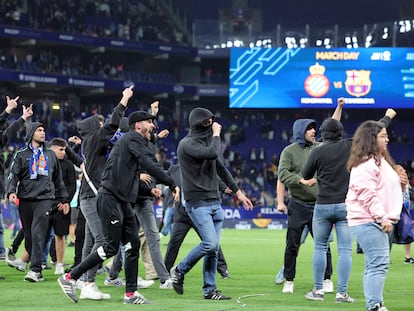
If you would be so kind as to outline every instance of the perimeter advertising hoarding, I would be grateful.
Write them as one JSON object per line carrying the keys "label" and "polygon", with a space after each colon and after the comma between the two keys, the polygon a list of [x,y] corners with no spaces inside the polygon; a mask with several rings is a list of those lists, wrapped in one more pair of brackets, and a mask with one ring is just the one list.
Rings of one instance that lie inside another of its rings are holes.
{"label": "perimeter advertising hoarding", "polygon": [[337,97],[344,97],[347,108],[414,108],[414,49],[402,48],[367,48],[353,49],[339,48],[335,49],[307,48],[288,49],[284,48],[233,48],[230,52],[230,73],[229,104],[230,108],[335,108]]}

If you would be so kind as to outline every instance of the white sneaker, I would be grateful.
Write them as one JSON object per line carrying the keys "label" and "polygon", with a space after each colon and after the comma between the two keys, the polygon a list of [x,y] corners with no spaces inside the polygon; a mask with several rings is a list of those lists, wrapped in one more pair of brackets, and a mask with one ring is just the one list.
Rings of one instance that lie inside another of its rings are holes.
{"label": "white sneaker", "polygon": [[102,293],[96,285],[96,283],[92,282],[94,283],[89,283],[84,286],[81,291],[80,298],[81,299],[101,300],[105,299],[109,299],[112,297],[108,294],[104,293]]}
{"label": "white sneaker", "polygon": [[76,281],[76,288],[80,290],[82,290],[85,286],[85,282],[79,279],[77,280]]}
{"label": "white sneaker", "polygon": [[283,293],[293,293],[294,291],[294,285],[293,281],[286,281],[284,282],[284,286],[282,292]]}
{"label": "white sneaker", "polygon": [[15,260],[9,260],[9,257],[8,259],[7,255],[5,259],[7,264],[11,267],[13,267],[22,272],[25,272],[27,264],[20,259],[22,258],[18,258]]}
{"label": "white sneaker", "polygon": [[143,289],[148,288],[153,285],[154,285],[155,282],[152,280],[145,280],[140,277],[138,277],[137,282],[137,287]]}
{"label": "white sneaker", "polygon": [[56,263],[55,267],[55,271],[54,274],[57,275],[63,274],[65,273],[64,271],[64,267],[63,263]]}
{"label": "white sneaker", "polygon": [[24,278],[24,281],[28,281],[33,283],[42,281],[44,280],[42,275],[41,273],[30,270],[26,275]]}
{"label": "white sneaker", "polygon": [[162,283],[161,282],[159,288],[162,289],[172,289],[173,287],[172,281],[171,278],[168,278],[167,280]]}
{"label": "white sneaker", "polygon": [[324,293],[333,293],[334,291],[334,287],[333,282],[329,279],[325,279],[323,282],[323,287]]}

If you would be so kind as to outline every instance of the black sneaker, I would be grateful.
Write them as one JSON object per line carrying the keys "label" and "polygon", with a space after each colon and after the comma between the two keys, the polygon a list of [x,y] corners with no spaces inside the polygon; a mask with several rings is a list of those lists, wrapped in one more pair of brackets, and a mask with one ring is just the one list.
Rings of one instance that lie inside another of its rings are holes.
{"label": "black sneaker", "polygon": [[414,260],[411,256],[410,258],[405,258],[404,261],[405,264],[414,264]]}
{"label": "black sneaker", "polygon": [[233,298],[229,296],[226,296],[216,289],[211,292],[207,294],[204,294],[204,299],[215,300],[229,300]]}
{"label": "black sneaker", "polygon": [[230,274],[228,270],[226,270],[220,273],[222,278],[224,279],[228,279],[230,278]]}
{"label": "black sneaker", "polygon": [[177,294],[182,295],[184,291],[183,284],[184,286],[184,274],[180,273],[177,268],[177,266],[175,266],[170,269],[171,278],[173,286],[174,289]]}

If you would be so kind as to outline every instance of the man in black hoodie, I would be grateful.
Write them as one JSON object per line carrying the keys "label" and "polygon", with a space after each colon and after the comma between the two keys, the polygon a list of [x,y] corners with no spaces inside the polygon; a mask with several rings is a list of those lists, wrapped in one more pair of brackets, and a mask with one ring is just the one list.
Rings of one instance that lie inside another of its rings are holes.
{"label": "man in black hoodie", "polygon": [[175,293],[182,295],[184,290],[184,275],[191,270],[200,259],[204,257],[203,274],[204,281],[203,288],[203,295],[205,299],[218,300],[226,300],[232,298],[222,294],[216,287],[217,254],[224,217],[224,212],[221,206],[221,197],[219,191],[220,178],[231,190],[246,209],[253,209],[253,204],[238,187],[231,174],[220,159],[221,149],[221,125],[214,121],[215,115],[205,108],[194,108],[189,115],[190,133],[179,142],[177,151],[181,174],[182,190],[182,198],[187,212],[197,229],[201,237],[201,243],[194,247],[184,259],[176,266],[170,269]]}
{"label": "man in black hoodie", "polygon": [[138,262],[139,247],[138,226],[133,207],[139,194],[139,174],[143,169],[160,182],[168,185],[174,193],[175,198],[178,202],[179,194],[179,189],[175,184],[173,180],[161,167],[158,163],[153,160],[154,154],[148,145],[152,130],[154,126],[152,122],[154,116],[144,111],[136,111],[129,116],[130,130],[126,133],[115,143],[104,168],[101,184],[98,193],[97,208],[104,239],[104,244],[91,253],[69,273],[67,273],[57,280],[65,295],[73,302],[78,302],[75,284],[84,272],[116,254],[121,241],[125,247],[125,262],[126,292],[124,298],[124,304],[146,304],[151,303],[137,291]]}
{"label": "man in black hoodie", "polygon": [[[330,231],[335,227],[338,247],[338,278],[336,302],[343,303],[353,303],[354,299],[349,296],[347,292],[352,265],[352,244],[353,238],[348,225],[345,201],[349,182],[349,172],[346,165],[348,160],[352,144],[352,139],[343,139],[343,124],[338,120],[329,117],[321,124],[320,129],[323,143],[312,150],[303,168],[303,178],[307,180],[312,179],[316,172],[319,189],[313,215],[312,223],[314,242],[313,270],[314,276],[314,289],[304,295],[308,300],[324,300],[323,281],[323,275],[326,268],[326,253],[328,248]],[[388,109],[385,115],[380,121],[384,123],[387,128],[391,121],[396,114],[394,110]],[[338,101],[342,106],[345,100],[339,97]]]}
{"label": "man in black hoodie", "polygon": [[26,275],[24,280],[32,282],[38,282],[43,280],[42,271],[42,253],[49,223],[49,219],[48,212],[55,206],[66,214],[70,211],[68,195],[62,176],[61,168],[54,152],[45,146],[45,133],[44,126],[39,122],[32,122],[27,125],[26,130],[26,135],[27,147],[20,149],[16,154],[12,162],[8,176],[7,193],[10,202],[15,203],[18,196],[19,199],[19,211],[24,231],[25,241],[25,247],[30,256],[30,270]]}
{"label": "man in black hoodie", "polygon": [[[103,245],[103,237],[102,233],[96,205],[97,197],[96,197],[106,159],[108,154],[108,144],[118,129],[121,120],[127,107],[128,101],[133,95],[133,85],[123,90],[122,97],[119,103],[114,109],[110,119],[105,122],[103,116],[99,115],[94,115],[78,122],[78,128],[82,141],[81,147],[84,160],[84,175],[82,181],[79,195],[81,211],[85,219],[85,235],[82,253],[82,260],[86,258],[91,252],[95,251],[98,247]],[[109,299],[109,295],[101,292],[95,283],[96,274],[98,266],[91,268],[84,276],[84,283],[81,290],[81,298],[94,300]]]}

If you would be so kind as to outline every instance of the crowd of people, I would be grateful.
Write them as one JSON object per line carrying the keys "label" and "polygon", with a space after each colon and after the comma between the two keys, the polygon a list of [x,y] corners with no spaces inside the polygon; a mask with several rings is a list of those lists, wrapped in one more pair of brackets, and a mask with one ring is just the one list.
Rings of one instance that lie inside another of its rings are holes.
{"label": "crowd of people", "polygon": [[[108,273],[105,286],[125,286],[124,304],[146,304],[151,303],[137,289],[152,286],[157,278],[161,289],[174,289],[178,295],[184,295],[184,277],[200,259],[204,259],[203,282],[203,298],[214,300],[232,299],[216,288],[216,272],[224,278],[231,277],[219,243],[224,217],[221,192],[229,194],[238,205],[251,209],[260,205],[238,179],[243,177],[242,172],[236,170],[231,174],[233,161],[223,156],[224,134],[215,114],[206,108],[195,107],[188,115],[189,133],[179,140],[176,156],[179,164],[165,167],[157,156],[157,149],[170,134],[170,130],[159,128],[159,101],[153,102],[148,110],[137,110],[124,116],[133,93],[132,85],[123,90],[121,98],[107,121],[101,114],[94,114],[76,122],[79,136],[57,137],[48,142],[44,124],[34,119],[34,105],[22,106],[22,116],[9,125],[6,120],[18,105],[19,98],[6,97],[6,109],[0,116],[4,122],[1,141],[5,149],[23,128],[25,145],[17,150],[12,160],[4,161],[7,178],[2,190],[9,206],[17,206],[23,230],[13,232],[15,239],[4,255],[8,264],[26,273],[24,280],[35,283],[43,280],[42,270],[47,267],[47,253],[52,249],[56,275],[63,275],[57,280],[65,295],[73,302],[83,299],[101,300],[110,299],[110,295],[101,291],[95,281],[97,270],[102,268]],[[387,310],[384,304],[383,289],[389,265],[389,255],[393,239],[400,244],[409,245],[414,239],[398,228],[400,217],[409,205],[410,182],[404,167],[394,162],[387,148],[389,142],[388,129],[397,112],[389,108],[379,121],[367,121],[360,124],[352,137],[344,138],[344,128],[341,122],[344,101],[341,97],[332,116],[320,125],[321,142],[317,141],[315,119],[298,118],[293,125],[293,141],[281,151],[280,161],[274,163],[277,183],[278,209],[289,214],[282,280],[284,294],[293,293],[297,257],[307,229],[314,238],[314,253],[313,262],[314,288],[304,296],[310,300],[324,301],[326,293],[336,291],[335,301],[339,303],[352,303],[356,301],[347,293],[352,263],[352,241],[355,236],[366,258],[363,284],[367,310]],[[158,183],[166,185],[175,213],[171,237],[165,258],[161,254],[159,230],[155,221],[153,206],[163,191],[156,187]],[[74,265],[65,271],[63,264],[66,240],[70,225],[77,222]],[[194,228],[202,241],[176,264],[177,251],[190,227]],[[338,282],[336,286],[330,280],[333,270],[329,244],[334,227],[338,244]],[[145,280],[138,277],[137,264],[140,253],[147,269],[153,269],[154,276]],[[250,161],[261,164],[265,161],[264,151],[248,151]],[[70,217],[72,205],[80,207],[76,222]],[[271,129],[267,123],[260,135],[268,140]],[[15,255],[24,238],[24,252],[19,259]],[[408,246],[404,263],[414,262]],[[125,270],[126,281],[119,275],[123,266]],[[238,133],[234,126],[229,126],[229,133]],[[77,188],[76,174],[83,176]],[[114,256],[110,266],[103,263]],[[79,202],[71,203],[76,193]],[[389,237],[394,230],[397,237]],[[76,290],[81,290],[79,299]],[[51,236],[54,242],[50,248]]]}
{"label": "crowd of people", "polygon": [[159,2],[152,0],[115,0],[69,1],[59,0],[52,1],[40,0],[36,1],[16,0],[6,0],[1,2],[0,11],[0,23],[7,25],[64,32],[91,36],[110,37],[138,41],[142,40],[151,41],[177,43],[186,43],[183,34],[163,8]]}

